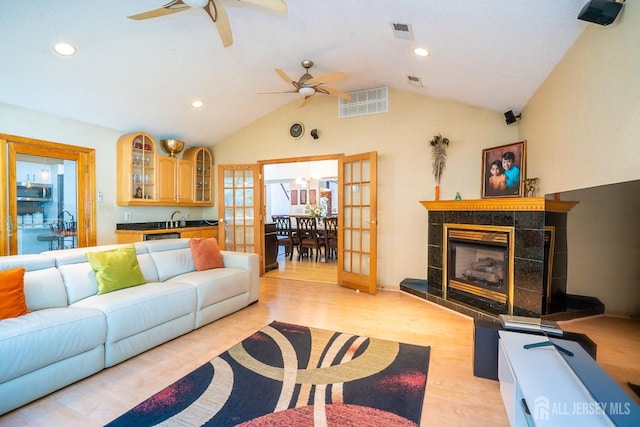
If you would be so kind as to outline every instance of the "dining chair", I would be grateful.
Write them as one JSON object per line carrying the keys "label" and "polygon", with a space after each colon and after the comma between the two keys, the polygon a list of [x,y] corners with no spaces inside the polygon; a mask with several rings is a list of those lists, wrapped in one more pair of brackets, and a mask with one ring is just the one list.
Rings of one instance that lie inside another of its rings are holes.
{"label": "dining chair", "polygon": [[291,219],[288,215],[279,215],[275,216],[272,216],[272,221],[274,221],[276,225],[276,233],[279,248],[281,246],[285,248],[285,257],[289,256],[290,262],[293,258],[293,254],[294,248],[298,246],[296,235],[297,237],[297,232],[292,228]]}
{"label": "dining chair", "polygon": [[325,262],[327,262],[331,259],[337,259],[338,230],[338,217],[326,217],[323,219],[324,223],[324,236],[323,242],[324,246]]}
{"label": "dining chair", "polygon": [[323,243],[320,238],[317,227],[317,221],[315,217],[310,216],[296,217],[298,236],[298,260],[302,259],[303,255],[308,255],[310,260],[314,249],[316,250],[315,260],[318,261],[320,256],[321,250]]}

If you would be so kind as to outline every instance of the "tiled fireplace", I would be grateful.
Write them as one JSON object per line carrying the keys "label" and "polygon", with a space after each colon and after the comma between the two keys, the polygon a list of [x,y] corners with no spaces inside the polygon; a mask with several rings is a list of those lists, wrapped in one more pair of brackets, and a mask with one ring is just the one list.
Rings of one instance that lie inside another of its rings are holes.
{"label": "tiled fireplace", "polygon": [[577,202],[562,201],[539,198],[497,199],[421,202],[428,211],[428,258],[426,299],[474,317],[494,317],[502,313],[537,317],[566,310],[567,241],[566,230],[567,213]]}

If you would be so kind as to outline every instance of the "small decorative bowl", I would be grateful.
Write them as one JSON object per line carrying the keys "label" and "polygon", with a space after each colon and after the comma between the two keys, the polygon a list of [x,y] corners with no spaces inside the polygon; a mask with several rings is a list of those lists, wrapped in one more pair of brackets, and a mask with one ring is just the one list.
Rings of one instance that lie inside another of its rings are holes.
{"label": "small decorative bowl", "polygon": [[175,157],[175,155],[179,153],[183,150],[185,145],[183,141],[178,140],[174,139],[162,139],[160,142],[163,150],[168,153],[170,157]]}

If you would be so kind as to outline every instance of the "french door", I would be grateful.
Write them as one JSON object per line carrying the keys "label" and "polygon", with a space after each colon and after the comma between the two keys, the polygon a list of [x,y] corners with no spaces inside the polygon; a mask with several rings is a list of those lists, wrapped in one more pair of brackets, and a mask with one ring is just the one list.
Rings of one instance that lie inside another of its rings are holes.
{"label": "french door", "polygon": [[372,152],[349,156],[345,156],[339,159],[339,204],[338,227],[339,232],[338,245],[338,281],[341,285],[370,293],[375,295],[377,287],[377,152]]}
{"label": "french door", "polygon": [[221,249],[230,251],[249,252],[254,252],[260,255],[262,250],[260,242],[261,237],[259,208],[261,204],[261,196],[259,180],[259,165],[219,165],[218,170],[218,216],[219,220],[218,237]]}
{"label": "french door", "polygon": [[[377,286],[377,152],[372,152],[349,156],[336,155],[339,161],[338,174],[338,226],[339,230],[338,249],[338,284],[372,294],[376,294]],[[233,250],[258,253],[263,261],[264,246],[264,216],[261,215],[263,179],[258,165],[219,165],[218,196],[219,239],[227,250]],[[264,262],[261,261],[261,273],[264,273]],[[281,159],[270,163],[284,161]]]}

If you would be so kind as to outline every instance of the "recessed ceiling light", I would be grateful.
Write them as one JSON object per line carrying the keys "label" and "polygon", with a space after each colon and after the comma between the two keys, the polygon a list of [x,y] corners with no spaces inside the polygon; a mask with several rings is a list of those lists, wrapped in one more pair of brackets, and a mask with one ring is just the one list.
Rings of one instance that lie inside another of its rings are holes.
{"label": "recessed ceiling light", "polygon": [[203,107],[204,105],[204,101],[202,100],[194,100],[191,104],[192,108],[198,109]]}
{"label": "recessed ceiling light", "polygon": [[414,49],[414,53],[417,55],[422,57],[426,57],[430,55],[430,53],[427,49],[420,47],[418,47]]}
{"label": "recessed ceiling light", "polygon": [[63,42],[59,42],[61,43],[57,43],[54,45],[54,49],[59,55],[66,56],[70,56],[74,55],[77,51],[76,47],[69,43]]}

